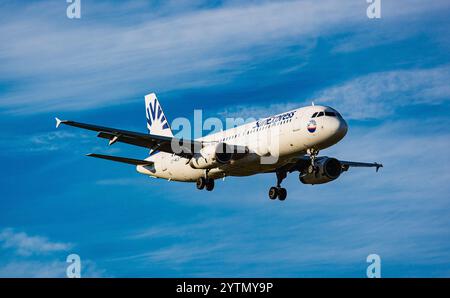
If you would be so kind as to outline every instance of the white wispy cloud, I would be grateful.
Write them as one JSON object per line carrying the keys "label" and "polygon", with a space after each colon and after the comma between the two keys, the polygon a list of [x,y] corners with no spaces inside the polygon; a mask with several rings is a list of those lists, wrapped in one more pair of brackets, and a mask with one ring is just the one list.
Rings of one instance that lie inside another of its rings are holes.
{"label": "white wispy cloud", "polygon": [[136,232],[129,236],[129,239],[148,239],[166,237],[175,237],[186,236],[190,234],[194,230],[198,231],[200,230],[204,232],[210,231],[221,225],[232,224],[233,222],[233,218],[212,218],[204,221],[181,225],[176,226],[169,224],[160,226],[156,226],[152,227]]}
{"label": "white wispy cloud", "polygon": [[34,135],[31,138],[31,142],[37,144],[46,144],[46,145],[58,139],[62,139],[78,137],[80,136],[73,133],[64,131],[59,130],[61,131],[55,131]]}
{"label": "white wispy cloud", "polygon": [[7,278],[23,278],[27,277],[34,278],[46,278],[65,277],[65,269],[68,265],[61,261],[52,261],[48,262],[44,261],[37,261],[23,260],[21,261],[12,261],[7,263],[0,266],[0,277]]}
{"label": "white wispy cloud", "polygon": [[224,243],[220,243],[211,245],[201,245],[201,241],[193,244],[192,243],[176,244],[169,247],[164,247],[160,249],[144,254],[140,258],[152,263],[160,262],[165,263],[178,264],[182,264],[211,257],[212,254],[222,251],[228,245]]}
{"label": "white wispy cloud", "polygon": [[241,118],[245,120],[250,119],[258,119],[290,110],[300,107],[304,102],[301,101],[297,102],[288,101],[284,102],[280,99],[283,103],[264,105],[259,105],[255,104],[249,105],[239,105],[229,106],[221,110],[217,114],[225,118]]}
{"label": "white wispy cloud", "polygon": [[[28,260],[13,260],[3,264],[0,263],[0,277],[5,278],[66,278],[66,269],[69,264],[63,260],[54,259],[50,260]],[[81,277],[87,277],[92,278],[105,276],[105,270],[100,269],[95,263],[89,260],[85,260],[81,259]]]}
{"label": "white wispy cloud", "polygon": [[45,254],[61,251],[66,251],[72,247],[71,243],[55,242],[51,241],[45,237],[39,236],[31,236],[23,232],[17,232],[10,228],[4,228],[0,233],[0,241],[3,249],[11,249],[19,255],[26,256],[34,255]]}
{"label": "white wispy cloud", "polygon": [[[29,146],[25,146],[24,149],[31,152],[39,152],[56,151],[60,149],[62,143],[57,140],[70,139],[77,138],[81,138],[81,134],[75,134],[70,132],[58,131],[43,133],[36,134],[31,136],[29,140]],[[27,141],[22,139],[22,135],[19,139],[18,137],[19,142],[25,143]],[[19,149],[16,146],[15,150]]]}
{"label": "white wispy cloud", "polygon": [[450,86],[448,82],[450,78],[450,65],[445,65],[428,69],[395,70],[386,72],[379,72],[361,76],[324,89],[317,92],[308,99],[291,100],[293,99],[279,100],[283,103],[266,105],[250,104],[227,107],[217,113],[225,117],[240,117],[245,119],[253,117],[258,118],[264,117],[313,103],[325,105],[329,105],[337,109],[348,119],[361,119],[382,118],[392,115],[400,108],[419,104],[438,105],[450,100]]}
{"label": "white wispy cloud", "polygon": [[[0,147],[3,153],[11,154],[19,152],[32,153],[38,153],[53,152],[72,146],[75,142],[80,145],[89,145],[94,146],[96,140],[95,137],[89,135],[83,132],[70,132],[62,130],[53,130],[55,131],[50,131],[26,134],[7,134],[4,138],[0,140]],[[108,146],[104,148],[111,150]]]}
{"label": "white wispy cloud", "polygon": [[376,118],[388,116],[394,113],[399,108],[410,105],[421,104],[436,105],[450,100],[450,86],[448,82],[450,79],[450,65],[427,69],[398,70],[386,72],[368,74],[329,88],[319,92],[314,97],[317,102],[331,105],[344,112],[347,117],[353,119]]}
{"label": "white wispy cloud", "polygon": [[[265,53],[273,54],[273,49],[279,49],[292,44],[308,47],[309,41],[321,34],[333,32],[342,26],[351,26],[357,23],[364,24],[368,21],[365,15],[366,3],[354,1],[276,1],[254,2],[243,4],[232,1],[222,6],[212,9],[197,1],[184,3],[185,12],[176,11],[172,16],[166,6],[142,8],[142,4],[131,0],[118,6],[94,2],[85,7],[86,15],[74,23],[65,18],[65,6],[49,1],[16,5],[6,5],[2,11],[2,25],[0,29],[0,79],[15,83],[0,95],[0,106],[7,111],[31,113],[56,109],[80,109],[123,102],[152,90],[163,91],[227,83],[252,65],[255,59],[264,60]],[[399,19],[426,11],[442,9],[446,1],[441,1],[425,4],[419,1],[409,2],[396,1],[389,4],[386,15]],[[124,10],[136,22],[125,21],[120,17]],[[108,15],[118,16],[109,20]]]}
{"label": "white wispy cloud", "polygon": [[[72,251],[75,245],[71,243],[53,241],[44,236],[38,235],[30,235],[24,232],[19,232],[12,228],[5,228],[0,231],[0,241],[1,253],[6,256],[11,251],[12,255],[4,257],[0,260],[0,277],[12,278],[17,277],[60,278],[66,277],[66,270],[69,264],[66,262],[66,258]],[[105,271],[97,266],[96,263],[81,256],[81,271],[82,277],[98,277],[105,276]]]}

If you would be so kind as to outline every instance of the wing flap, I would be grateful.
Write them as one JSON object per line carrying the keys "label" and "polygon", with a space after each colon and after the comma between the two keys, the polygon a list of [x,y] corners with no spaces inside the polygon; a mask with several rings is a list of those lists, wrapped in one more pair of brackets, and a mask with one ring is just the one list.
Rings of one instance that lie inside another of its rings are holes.
{"label": "wing flap", "polygon": [[120,142],[129,144],[141,147],[150,148],[151,148],[156,144],[150,140],[139,138],[134,137],[132,136],[113,133],[109,132],[104,132],[102,131],[98,133],[97,137],[98,137],[110,140],[109,145],[111,145],[115,143],[116,142]]}

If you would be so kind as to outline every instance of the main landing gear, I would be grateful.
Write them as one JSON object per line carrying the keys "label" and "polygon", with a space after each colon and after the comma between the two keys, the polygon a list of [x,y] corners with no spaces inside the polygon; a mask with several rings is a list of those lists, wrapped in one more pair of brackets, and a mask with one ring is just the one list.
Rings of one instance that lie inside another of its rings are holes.
{"label": "main landing gear", "polygon": [[201,177],[197,179],[196,184],[197,189],[201,190],[205,188],[206,188],[207,191],[212,191],[214,188],[214,179],[210,178]]}
{"label": "main landing gear", "polygon": [[[285,170],[280,170],[276,172],[277,180],[277,185],[273,187],[270,188],[269,193],[269,197],[272,201],[278,198],[280,201],[284,201],[286,199],[287,195],[287,191],[286,189],[281,187],[281,184],[283,180],[287,177],[287,171]],[[310,159],[310,163],[306,169],[306,173],[304,172],[305,170],[304,170],[299,174],[301,175],[312,174],[317,172],[317,168],[315,164],[315,161],[319,152],[319,150],[312,148],[311,148],[307,150],[307,154],[309,155]]]}
{"label": "main landing gear", "polygon": [[269,191],[269,198],[273,200],[275,200],[277,197],[280,201],[284,201],[286,199],[287,195],[287,191],[286,189],[281,187],[281,183],[287,176],[287,172],[278,172],[276,173],[277,177],[277,186],[275,187],[271,187]]}

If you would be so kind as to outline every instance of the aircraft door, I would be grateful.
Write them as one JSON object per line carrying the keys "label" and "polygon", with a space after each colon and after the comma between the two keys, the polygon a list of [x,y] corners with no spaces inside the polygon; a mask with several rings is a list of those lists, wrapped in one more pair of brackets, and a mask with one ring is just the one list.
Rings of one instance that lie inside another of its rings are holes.
{"label": "aircraft door", "polygon": [[162,155],[160,161],[161,171],[165,172],[167,169],[167,163],[168,161],[165,155]]}
{"label": "aircraft door", "polygon": [[257,151],[258,155],[263,156],[267,155],[269,154],[270,134],[270,130],[266,129],[262,126],[257,132]]}
{"label": "aircraft door", "polygon": [[301,130],[302,123],[302,119],[300,114],[298,110],[295,114],[294,118],[292,122],[292,129],[295,133],[296,132]]}

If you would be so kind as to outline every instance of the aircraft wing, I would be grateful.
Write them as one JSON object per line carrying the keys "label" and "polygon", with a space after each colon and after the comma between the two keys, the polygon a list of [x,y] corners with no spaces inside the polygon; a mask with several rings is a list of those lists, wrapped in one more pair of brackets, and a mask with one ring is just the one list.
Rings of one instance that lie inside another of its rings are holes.
{"label": "aircraft wing", "polygon": [[[304,155],[294,159],[293,162],[286,165],[283,168],[288,171],[291,172],[304,169],[309,165],[310,165],[310,160],[309,156]],[[377,172],[378,172],[379,168],[383,167],[383,165],[379,163],[375,162],[371,163],[361,162],[356,162],[339,160],[342,166],[342,171],[346,171],[351,167],[375,167]],[[316,162],[317,161],[324,158],[329,158],[326,156],[320,156],[316,158]]]}
{"label": "aircraft wing", "polygon": [[361,162],[343,161],[340,160],[340,162],[345,170],[348,170],[349,167],[375,167],[377,172],[378,172],[379,168],[383,167],[383,165],[376,162],[370,163]]}
{"label": "aircraft wing", "polygon": [[[193,156],[193,152],[198,152],[202,147],[202,142],[191,140],[178,139],[178,138],[163,136],[141,133],[89,124],[55,118],[57,128],[61,124],[67,125],[98,132],[98,137],[102,138],[109,139],[109,146],[117,142],[121,142],[133,145],[175,154],[180,156],[189,158]],[[176,151],[172,148],[178,149]],[[173,143],[176,146],[172,146]]]}

